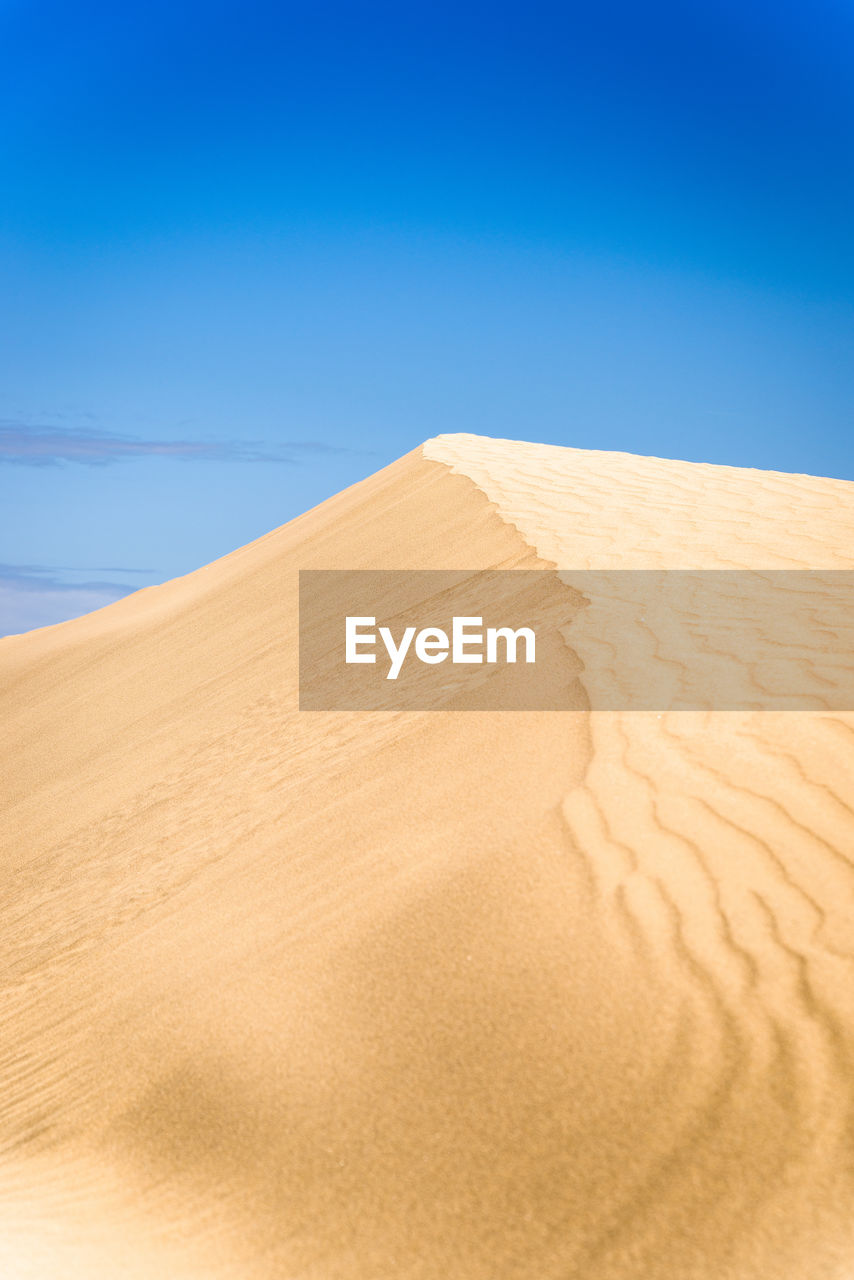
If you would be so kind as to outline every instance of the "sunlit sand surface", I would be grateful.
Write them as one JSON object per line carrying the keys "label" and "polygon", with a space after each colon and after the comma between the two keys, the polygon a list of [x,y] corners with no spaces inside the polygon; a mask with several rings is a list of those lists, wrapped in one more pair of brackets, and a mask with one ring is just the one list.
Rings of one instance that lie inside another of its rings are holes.
{"label": "sunlit sand surface", "polygon": [[[854,1276],[854,715],[841,712],[298,713],[296,572],[301,568],[854,569],[854,484],[453,435],[441,437],[223,561],[69,623],[0,641],[4,877],[0,925],[0,1274],[12,1280],[657,1280],[852,1280]],[[583,630],[567,667],[585,660]]]}

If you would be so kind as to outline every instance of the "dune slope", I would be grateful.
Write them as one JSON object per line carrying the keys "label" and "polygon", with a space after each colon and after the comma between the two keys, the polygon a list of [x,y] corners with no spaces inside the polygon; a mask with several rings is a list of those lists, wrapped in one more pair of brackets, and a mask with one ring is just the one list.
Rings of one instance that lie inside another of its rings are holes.
{"label": "dune slope", "polygon": [[321,1280],[764,1278],[845,1280],[854,1256],[854,717],[840,713],[301,713],[296,703],[298,568],[850,568],[854,559],[854,485],[831,481],[445,435],[231,557],[76,621],[0,642],[4,887],[0,936],[0,1268],[8,1277],[232,1277]]}

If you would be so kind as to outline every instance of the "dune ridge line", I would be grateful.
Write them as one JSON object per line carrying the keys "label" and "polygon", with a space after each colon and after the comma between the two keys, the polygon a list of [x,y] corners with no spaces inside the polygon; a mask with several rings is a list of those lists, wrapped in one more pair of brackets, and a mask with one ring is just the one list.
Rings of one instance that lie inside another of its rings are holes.
{"label": "dune ridge line", "polygon": [[[62,1275],[281,1280],[496,1280],[849,1280],[854,1252],[854,723],[851,713],[299,712],[297,706],[298,569],[854,568],[854,484],[461,435],[441,436],[229,557],[68,623],[0,641],[3,740],[0,839],[6,876],[0,921],[0,1264],[8,1276],[46,1280]],[[572,626],[579,658],[598,635]]]}

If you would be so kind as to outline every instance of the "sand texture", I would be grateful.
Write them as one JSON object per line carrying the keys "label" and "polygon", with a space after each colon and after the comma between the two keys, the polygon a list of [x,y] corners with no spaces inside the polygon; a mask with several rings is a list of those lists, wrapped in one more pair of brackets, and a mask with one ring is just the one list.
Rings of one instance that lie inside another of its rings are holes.
{"label": "sand texture", "polygon": [[[195,573],[72,622],[0,641],[3,887],[0,902],[0,1274],[7,1280],[803,1280],[854,1279],[854,715],[843,712],[298,712],[297,703],[297,571],[302,568],[854,569],[854,484],[455,435],[441,437],[249,546]],[[581,628],[568,663],[588,660],[597,637]]]}

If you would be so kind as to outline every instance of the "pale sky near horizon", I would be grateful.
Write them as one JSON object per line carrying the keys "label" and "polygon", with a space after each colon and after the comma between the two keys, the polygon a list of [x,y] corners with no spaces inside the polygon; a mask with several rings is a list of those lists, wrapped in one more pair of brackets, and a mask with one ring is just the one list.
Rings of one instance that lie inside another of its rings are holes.
{"label": "pale sky near horizon", "polygon": [[61,619],[208,562],[274,527],[438,433],[460,431],[854,479],[854,253],[854,10],[841,0],[806,3],[541,3],[198,3],[0,0],[2,138],[0,381],[0,635]]}

